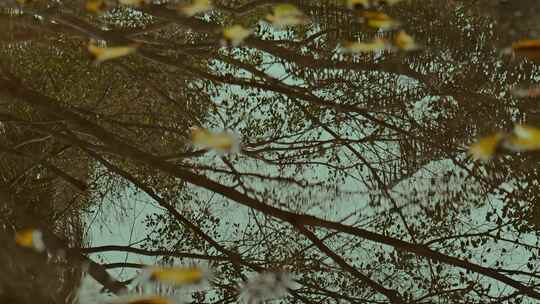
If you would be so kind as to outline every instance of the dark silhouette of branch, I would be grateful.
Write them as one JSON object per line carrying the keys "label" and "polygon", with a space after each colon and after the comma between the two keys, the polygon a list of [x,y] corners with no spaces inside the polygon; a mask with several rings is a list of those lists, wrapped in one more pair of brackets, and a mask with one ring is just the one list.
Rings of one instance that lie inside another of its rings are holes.
{"label": "dark silhouette of branch", "polygon": [[389,299],[391,303],[400,304],[406,303],[404,299],[400,296],[398,292],[394,290],[388,289],[359,272],[358,270],[349,264],[341,257],[332,250],[325,245],[316,235],[301,225],[297,225],[296,227],[302,235],[306,236],[313,244],[329,257],[337,264],[360,280],[360,281],[364,283],[378,292],[382,294]]}
{"label": "dark silhouette of branch", "polygon": [[136,263],[124,262],[120,262],[118,263],[114,263],[102,264],[101,266],[106,269],[121,268],[130,268],[143,269],[149,267],[149,265]]}
{"label": "dark silhouette of branch", "polygon": [[94,247],[84,248],[80,248],[80,252],[84,254],[94,253],[101,252],[110,251],[114,251],[129,252],[149,256],[165,256],[196,259],[216,261],[225,261],[229,259],[227,257],[206,255],[186,252],[173,251],[161,250],[148,250],[126,246],[110,245],[105,246]]}
{"label": "dark silhouette of branch", "polygon": [[[28,158],[36,161],[30,167],[22,173],[27,173],[31,169],[39,165],[43,165],[65,181],[79,191],[83,192],[87,190],[87,185],[83,182],[75,178],[70,175],[47,160],[48,157],[49,159],[52,155],[48,155],[38,159],[34,156],[25,153],[13,148],[5,147],[0,145],[0,151],[21,157]],[[53,153],[54,156],[64,151],[67,147],[63,147],[59,152]],[[16,182],[18,178],[17,178],[12,181],[12,183]]]}
{"label": "dark silhouette of branch", "polygon": [[58,237],[54,234],[44,230],[44,240],[48,250],[54,253],[65,253],[67,259],[75,263],[82,265],[83,269],[85,268],[89,275],[105,287],[105,289],[117,294],[126,291],[127,287],[126,285],[116,280],[106,272],[106,268],[80,253],[78,249],[70,248],[66,242]]}

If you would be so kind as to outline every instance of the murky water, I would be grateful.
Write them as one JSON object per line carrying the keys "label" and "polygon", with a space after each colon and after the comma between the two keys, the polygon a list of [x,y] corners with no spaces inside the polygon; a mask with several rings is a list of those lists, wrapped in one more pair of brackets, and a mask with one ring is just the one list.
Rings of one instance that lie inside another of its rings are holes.
{"label": "murky water", "polygon": [[[441,1],[282,1],[262,0],[170,1],[161,4],[142,1],[0,0],[0,241],[0,303],[82,303],[286,303],[536,303],[540,299],[539,192],[540,109],[538,104],[540,72],[535,61],[540,59],[539,23],[540,4],[535,1]],[[151,274],[151,288],[145,276],[151,267],[196,267],[174,278],[175,286],[166,284],[166,274]],[[182,282],[191,275],[202,275],[195,288]]]}

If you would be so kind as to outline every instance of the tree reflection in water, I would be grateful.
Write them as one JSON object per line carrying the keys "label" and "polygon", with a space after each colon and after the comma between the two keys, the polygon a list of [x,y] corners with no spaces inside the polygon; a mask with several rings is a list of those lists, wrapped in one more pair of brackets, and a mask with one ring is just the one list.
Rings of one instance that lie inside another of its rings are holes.
{"label": "tree reflection in water", "polygon": [[[512,97],[511,88],[536,82],[539,72],[534,62],[504,55],[502,49],[520,38],[534,38],[539,4],[521,1],[402,1],[390,7],[381,3],[372,6],[399,21],[400,28],[384,31],[369,26],[340,1],[290,1],[311,20],[290,27],[275,28],[263,20],[280,1],[214,1],[212,10],[189,17],[176,11],[190,1],[146,4],[136,7],[117,7],[116,1],[105,1],[107,8],[99,15],[85,10],[85,1],[1,1],[0,64],[1,239],[5,249],[1,251],[0,303],[67,303],[74,300],[82,272],[86,272],[106,290],[119,294],[135,287],[112,272],[110,268],[140,268],[139,257],[153,257],[158,265],[204,263],[213,269],[214,277],[208,290],[193,292],[192,303],[235,303],[246,281],[256,273],[288,271],[297,285],[281,300],[290,303],[533,303],[540,299],[538,284],[538,153],[500,154],[489,162],[473,162],[467,155],[467,147],[479,137],[512,129],[516,123],[540,126],[537,99]],[[117,244],[93,248],[85,230],[97,230],[91,213],[110,209],[125,217],[129,208],[120,199],[127,190],[154,207],[157,213],[146,215],[144,234],[136,237],[145,241],[132,247]],[[345,42],[392,41],[402,29],[422,47],[412,53],[399,50],[346,54],[341,50]],[[42,230],[48,253],[37,253],[15,246],[13,233],[28,226]],[[93,64],[87,49],[90,39],[99,47],[136,46],[135,53]],[[107,264],[95,258],[95,254],[111,251],[131,254],[129,259]],[[243,36],[226,37],[234,46],[222,46],[224,27],[243,25]],[[193,128],[206,131],[204,149],[190,141]],[[241,141],[237,151],[229,153],[228,133]],[[220,137],[219,151],[213,151],[210,133]]]}

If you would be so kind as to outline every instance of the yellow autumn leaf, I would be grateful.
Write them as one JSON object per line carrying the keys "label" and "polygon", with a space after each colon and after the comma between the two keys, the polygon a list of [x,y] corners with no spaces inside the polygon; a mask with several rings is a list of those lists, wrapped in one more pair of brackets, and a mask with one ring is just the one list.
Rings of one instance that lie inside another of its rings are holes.
{"label": "yellow autumn leaf", "polygon": [[251,35],[252,31],[243,27],[244,26],[238,25],[232,25],[234,26],[227,27],[224,29],[223,34],[222,45],[238,46],[239,45],[247,38]]}
{"label": "yellow autumn leaf", "polygon": [[190,4],[179,4],[177,7],[178,12],[179,12],[186,16],[191,17],[198,14],[206,12],[212,9],[213,7],[212,2],[209,0],[195,0]]}
{"label": "yellow autumn leaf", "polygon": [[396,46],[400,49],[404,51],[414,51],[420,49],[420,47],[415,41],[413,37],[408,34],[404,31],[400,31],[396,36],[394,40]]}
{"label": "yellow autumn leaf", "polygon": [[238,149],[238,141],[234,135],[226,132],[213,133],[205,129],[194,127],[191,130],[191,139],[193,144],[198,146],[204,149],[213,149],[222,152],[230,152]]}
{"label": "yellow autumn leaf", "polygon": [[150,0],[118,0],[118,3],[121,5],[126,6],[130,6],[137,7],[141,6],[145,4],[149,4],[150,2]]}
{"label": "yellow autumn leaf", "polygon": [[359,14],[362,19],[364,19],[367,25],[371,27],[379,29],[388,30],[396,28],[400,26],[400,23],[392,18],[388,15],[384,13],[380,12],[370,11],[363,11]]}
{"label": "yellow autumn leaf", "polygon": [[203,271],[198,268],[171,268],[167,269],[159,269],[152,272],[152,279],[158,281],[169,284],[176,285],[196,284],[201,282],[203,278]]}
{"label": "yellow autumn leaf", "polygon": [[536,60],[540,60],[540,39],[525,39],[512,43],[511,50],[515,55],[525,57],[529,59],[534,61]]}
{"label": "yellow autumn leaf", "polygon": [[295,6],[291,4],[280,4],[273,7],[273,14],[266,15],[266,19],[274,26],[279,28],[283,28],[289,26],[293,26],[305,24],[309,23],[309,18],[301,11]]}
{"label": "yellow autumn leaf", "polygon": [[494,155],[501,141],[503,140],[504,136],[502,133],[498,133],[482,138],[475,143],[470,146],[468,152],[474,160],[478,160],[487,161],[491,159]]}
{"label": "yellow autumn leaf", "polygon": [[41,252],[45,250],[45,244],[44,244],[41,231],[34,229],[22,229],[24,230],[17,231],[15,235],[15,243],[22,247],[31,248],[37,251]]}
{"label": "yellow autumn leaf", "polygon": [[188,286],[203,285],[211,279],[212,275],[211,271],[204,267],[189,266],[185,267],[155,267],[144,269],[139,279],[142,284],[156,283],[165,284],[172,286]]}
{"label": "yellow autumn leaf", "polygon": [[107,6],[104,0],[87,0],[85,4],[85,8],[88,12],[96,14],[101,13],[106,10]]}
{"label": "yellow autumn leaf", "polygon": [[90,54],[93,61],[96,64],[109,60],[129,55],[136,52],[138,46],[136,45],[127,46],[107,47],[103,47],[97,46],[92,40],[88,45],[87,49]]}
{"label": "yellow autumn leaf", "polygon": [[540,150],[540,129],[533,127],[525,125],[516,125],[512,133],[508,138],[505,143],[505,148],[506,148],[512,151],[519,152],[531,151]]}

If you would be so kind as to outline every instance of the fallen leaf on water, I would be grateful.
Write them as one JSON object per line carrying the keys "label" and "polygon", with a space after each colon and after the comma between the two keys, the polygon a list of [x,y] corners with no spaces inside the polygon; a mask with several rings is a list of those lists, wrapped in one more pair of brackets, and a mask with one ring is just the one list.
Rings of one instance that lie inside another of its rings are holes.
{"label": "fallen leaf on water", "polygon": [[243,41],[251,35],[252,31],[243,27],[244,26],[238,25],[232,25],[234,26],[227,27],[224,29],[223,34],[222,45],[227,46],[236,46],[240,45]]}
{"label": "fallen leaf on water", "polygon": [[494,155],[501,141],[503,140],[504,136],[502,133],[497,133],[480,139],[469,147],[468,154],[475,160],[489,161]]}
{"label": "fallen leaf on water", "polygon": [[520,152],[540,150],[540,129],[533,127],[525,125],[515,125],[513,132],[509,136],[505,142],[505,148],[515,152]]}
{"label": "fallen leaf on water", "polygon": [[537,39],[525,39],[513,43],[510,50],[508,49],[503,52],[507,53],[510,52],[518,56],[525,57],[529,59],[534,61],[536,60],[540,60],[540,39],[536,40]]}
{"label": "fallen leaf on water", "polygon": [[24,229],[19,231],[15,235],[15,242],[20,246],[33,249],[39,252],[45,251],[45,245],[42,236],[42,232],[36,229]]}
{"label": "fallen leaf on water", "polygon": [[193,144],[198,146],[204,149],[213,149],[222,152],[230,152],[236,150],[238,147],[238,141],[234,135],[230,133],[222,132],[217,133],[213,133],[205,129],[194,127],[191,130],[191,139]]}
{"label": "fallen leaf on water", "polygon": [[309,23],[309,18],[301,11],[295,6],[291,4],[280,4],[273,7],[273,14],[266,15],[266,19],[274,26],[279,28],[283,28],[289,26],[293,26],[305,24]]}
{"label": "fallen leaf on water", "polygon": [[417,44],[412,36],[408,35],[405,31],[400,31],[396,36],[394,40],[396,46],[400,49],[404,51],[414,51],[420,49],[420,45]]}
{"label": "fallen leaf on water", "polygon": [[241,286],[241,291],[240,298],[241,302],[250,304],[253,303],[263,303],[269,300],[281,298],[287,296],[289,292],[293,287],[294,282],[287,272],[265,272],[256,275],[255,277],[251,278]]}
{"label": "fallen leaf on water", "polygon": [[104,12],[107,8],[107,6],[104,0],[89,0],[85,2],[85,10],[91,13],[98,14]]}
{"label": "fallen leaf on water", "polygon": [[381,12],[369,11],[363,11],[358,14],[363,19],[364,19],[367,25],[374,28],[386,30],[394,29],[400,26],[400,22],[395,20],[386,14]]}
{"label": "fallen leaf on water", "polygon": [[128,6],[138,7],[150,3],[150,0],[118,0],[119,5]]}
{"label": "fallen leaf on water", "polygon": [[101,47],[96,45],[92,40],[88,45],[87,49],[90,54],[94,64],[98,64],[105,61],[125,56],[129,55],[136,52],[138,45],[125,46],[107,47]]}
{"label": "fallen leaf on water", "polygon": [[190,17],[194,16],[198,14],[206,12],[212,9],[213,7],[212,2],[209,0],[195,0],[190,4],[180,4],[177,6],[177,10],[184,15]]}
{"label": "fallen leaf on water", "polygon": [[157,282],[174,286],[195,285],[199,285],[209,281],[211,276],[211,272],[207,269],[200,267],[190,266],[192,267],[181,267],[159,268],[160,267],[146,269],[146,274],[148,281],[153,282]]}

